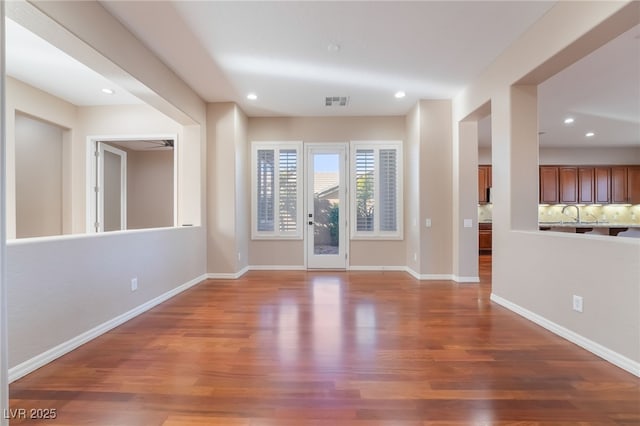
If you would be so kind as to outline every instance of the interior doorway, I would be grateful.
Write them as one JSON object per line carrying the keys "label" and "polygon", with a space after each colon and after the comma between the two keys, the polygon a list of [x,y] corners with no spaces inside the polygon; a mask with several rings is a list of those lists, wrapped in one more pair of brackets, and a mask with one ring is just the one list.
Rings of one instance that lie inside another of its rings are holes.
{"label": "interior doorway", "polygon": [[131,230],[170,227],[177,226],[177,198],[178,144],[177,135],[162,135],[140,136],[88,137],[87,144],[86,207],[86,232],[97,233],[121,230]]}
{"label": "interior doorway", "polygon": [[346,185],[346,171],[347,145],[340,143],[306,145],[306,177],[307,187],[306,196],[305,235],[307,268],[314,269],[347,269],[347,242],[346,235],[348,228],[347,218]]}
{"label": "interior doorway", "polygon": [[99,141],[96,159],[97,165],[97,170],[96,203],[97,219],[95,225],[96,232],[107,232],[127,229],[127,153],[120,149],[108,145]]}

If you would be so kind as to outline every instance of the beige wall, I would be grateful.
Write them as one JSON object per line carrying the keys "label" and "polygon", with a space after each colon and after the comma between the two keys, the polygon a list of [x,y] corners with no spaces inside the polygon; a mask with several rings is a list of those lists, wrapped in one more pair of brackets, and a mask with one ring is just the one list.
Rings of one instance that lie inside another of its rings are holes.
{"label": "beige wall", "polygon": [[[117,320],[135,308],[142,310],[160,296],[169,292],[180,291],[183,284],[189,284],[203,278],[206,271],[206,234],[204,228],[197,226],[190,228],[174,228],[94,235],[66,236],[50,239],[34,239],[11,242],[8,247],[6,287],[11,301],[8,312],[9,341],[10,353],[3,352],[0,357],[8,359],[14,375],[37,367],[40,360],[52,359],[53,348],[67,344],[84,333],[93,333],[95,327]],[[47,39],[57,42],[68,40],[73,45],[70,51],[78,58],[127,86],[137,87],[147,99],[152,99],[165,113],[185,126],[180,142],[186,151],[179,153],[179,174],[185,176],[178,191],[187,206],[181,213],[183,222],[198,225],[206,207],[202,204],[204,185],[202,174],[206,111],[204,102],[167,67],[127,31],[96,2],[38,2],[37,7],[52,14],[48,17],[28,2],[13,2],[8,8],[27,8],[19,23],[24,24],[25,19],[34,21],[27,28],[38,27],[46,29]],[[48,120],[73,129],[76,107],[53,100],[47,104],[35,102],[31,113],[36,116],[39,109],[69,119],[69,123],[49,118]],[[73,153],[74,169],[82,172],[72,177],[75,189],[82,192],[81,199],[73,202],[84,209],[85,158],[80,148]],[[88,120],[84,131],[109,133],[115,129],[99,119],[96,109],[87,108],[82,111],[82,118]],[[128,127],[126,131],[142,131],[150,121],[143,115],[142,121]],[[138,291],[130,292],[130,279],[138,277]],[[84,213],[73,220],[84,230]],[[74,141],[86,146],[86,138],[74,134]],[[18,97],[6,102],[16,106],[26,98]],[[123,114],[121,118],[136,121],[136,115]],[[139,81],[126,83],[134,74]],[[47,324],[47,333],[42,333],[42,324]]]}
{"label": "beige wall", "polygon": [[490,147],[479,147],[478,150],[478,164],[485,165],[491,165],[492,162],[491,149]]}
{"label": "beige wall", "polygon": [[[405,140],[405,117],[251,117],[248,120],[248,141],[302,141],[306,143],[317,143],[348,142],[352,140]],[[355,240],[350,242],[349,265],[354,266],[406,266],[406,241],[397,241]],[[262,241],[251,240],[249,244],[249,265],[304,266],[304,245],[302,240],[290,241]]]}
{"label": "beige wall", "polygon": [[[86,188],[87,136],[128,137],[138,135],[177,135],[178,141],[177,147],[179,183],[178,194],[182,193],[183,203],[178,206],[178,224],[199,225],[200,209],[199,201],[200,157],[200,143],[196,140],[199,136],[198,126],[191,126],[189,132],[182,126],[156,110],[146,105],[78,107],[9,77],[7,81],[7,164],[8,191],[7,196],[7,230],[9,239],[15,238],[15,192],[15,168],[14,119],[11,112],[22,112],[69,129],[64,132],[63,139],[62,167],[63,233],[86,233]],[[173,213],[173,202],[171,208]]]}
{"label": "beige wall", "polygon": [[138,229],[164,227],[170,227],[174,225],[173,217],[174,209],[174,150],[136,151],[130,150],[127,155],[127,229]]}
{"label": "beige wall", "polygon": [[640,164],[640,146],[635,147],[621,148],[618,147],[610,148],[581,148],[577,149],[567,148],[540,148],[539,153],[539,160],[540,164],[592,165],[615,164]]}
{"label": "beige wall", "polygon": [[[547,164],[560,165],[596,165],[619,164],[640,164],[640,146],[633,147],[590,148],[587,147],[575,148],[539,148],[539,163],[543,165]],[[491,148],[481,148],[478,149],[478,164],[491,164]]]}
{"label": "beige wall", "polygon": [[[73,163],[76,174],[73,180],[74,210],[74,229],[78,232],[84,232],[86,228],[86,171],[88,142],[86,138],[99,136],[106,139],[111,138],[132,138],[136,136],[170,135],[178,135],[177,154],[180,160],[180,154],[191,149],[200,149],[187,141],[183,141],[185,128],[148,105],[125,105],[123,106],[102,106],[78,107],[78,130],[74,139],[73,150]],[[179,224],[185,223],[181,216],[189,213],[185,212],[186,206],[181,205],[178,209]],[[179,181],[179,190],[188,187],[189,182]],[[179,167],[190,167],[184,161],[179,161]]]}
{"label": "beige wall", "polygon": [[[452,170],[453,153],[452,149],[451,102],[446,100],[440,101],[420,101],[421,107],[421,137],[420,170],[421,194],[420,201],[421,225],[425,230],[425,234],[421,241],[421,262],[420,273],[431,275],[452,274],[453,260],[453,252],[452,230],[454,225],[453,218],[453,191]],[[433,225],[429,228],[425,228],[425,222],[428,217]]]}
{"label": "beige wall", "polygon": [[240,108],[236,107],[235,120],[235,169],[236,191],[236,237],[238,258],[237,271],[241,270],[249,265],[250,220],[251,216],[250,196],[251,192],[250,181],[250,156],[248,134],[248,118]]}
{"label": "beige wall", "polygon": [[[639,372],[640,351],[640,242],[632,239],[542,232],[535,230],[537,219],[537,173],[538,159],[536,111],[537,105],[535,85],[637,23],[638,19],[638,2],[626,10],[623,2],[559,2],[506,51],[472,84],[454,100],[454,120],[459,121],[487,102],[491,100],[492,127],[492,155],[494,191],[493,216],[493,298],[547,325],[596,351],[621,365]],[[584,296],[584,313],[578,313],[571,309],[572,294]],[[534,85],[510,86],[519,81]]]}
{"label": "beige wall", "polygon": [[15,156],[16,202],[15,206],[16,216],[16,238],[62,235],[62,177],[63,155],[63,129],[57,126],[37,120],[22,114],[15,114]]}
{"label": "beige wall", "polygon": [[72,177],[71,166],[71,153],[73,130],[77,125],[77,107],[49,94],[10,77],[6,77],[6,84],[6,152],[6,200],[7,210],[6,225],[7,239],[16,239],[16,176],[15,125],[16,113],[22,113],[63,128],[61,160],[62,180],[61,200],[62,204],[62,233],[71,233],[73,216],[72,207],[72,194],[70,190]]}
{"label": "beige wall", "polygon": [[[19,240],[9,243],[7,257],[8,270],[7,274],[9,306],[9,366],[14,367],[126,312],[204,274],[204,241],[198,244],[201,228],[166,228],[168,229],[109,233],[94,235],[76,235],[44,240]],[[133,293],[130,288],[130,280],[134,277],[138,278],[138,290]]]}
{"label": "beige wall", "polygon": [[246,190],[248,186],[247,149],[247,118],[237,105],[230,103],[208,104],[207,169],[207,199],[208,209],[207,224],[208,246],[208,272],[212,274],[236,274],[248,264],[248,195]]}
{"label": "beige wall", "polygon": [[[454,224],[453,212],[454,200],[454,182],[452,178],[452,163],[454,159],[454,153],[452,149],[451,102],[446,100],[421,100],[409,112],[406,118],[405,181],[405,211],[406,247],[406,264],[414,274],[426,279],[453,278],[454,271],[453,243],[452,239]],[[431,225],[427,227],[427,220]]]}
{"label": "beige wall", "polygon": [[418,274],[421,268],[421,236],[424,231],[425,227],[420,215],[420,191],[421,187],[420,174],[421,116],[420,101],[409,112],[406,117],[405,127],[406,129],[406,139],[404,147],[404,179],[405,201],[404,224],[406,244],[406,266]]}

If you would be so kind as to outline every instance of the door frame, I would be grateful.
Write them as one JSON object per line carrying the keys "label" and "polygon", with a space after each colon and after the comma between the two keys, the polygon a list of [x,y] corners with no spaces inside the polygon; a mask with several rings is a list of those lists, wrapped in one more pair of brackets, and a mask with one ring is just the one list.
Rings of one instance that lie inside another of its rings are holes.
{"label": "door frame", "polygon": [[98,146],[98,142],[105,142],[159,140],[173,140],[174,145],[173,170],[173,226],[178,227],[178,182],[180,146],[178,134],[151,134],[117,135],[97,135],[87,136],[86,141],[85,172],[85,189],[86,193],[85,206],[85,233],[97,233],[95,226],[97,215],[97,205],[95,188],[97,185],[97,163],[95,155]]}
{"label": "door frame", "polygon": [[121,201],[120,210],[120,230],[127,230],[127,152],[123,150],[116,148],[101,142],[97,143],[98,147],[99,157],[96,158],[96,172],[97,183],[95,192],[96,196],[96,221],[99,226],[95,226],[97,232],[104,232],[104,164],[105,152],[111,153],[120,157],[120,197]]}
{"label": "door frame", "polygon": [[[350,261],[349,252],[349,166],[349,144],[346,142],[340,142],[330,143],[304,143],[304,199],[303,203],[304,219],[303,226],[304,264],[306,269],[348,270]],[[309,257],[312,253],[311,240],[309,233],[313,228],[308,223],[313,201],[313,177],[309,175],[313,169],[312,158],[312,153],[342,154],[342,171],[340,174],[340,183],[344,193],[340,208],[340,222],[342,222],[339,244],[344,254],[344,266],[309,266]]]}

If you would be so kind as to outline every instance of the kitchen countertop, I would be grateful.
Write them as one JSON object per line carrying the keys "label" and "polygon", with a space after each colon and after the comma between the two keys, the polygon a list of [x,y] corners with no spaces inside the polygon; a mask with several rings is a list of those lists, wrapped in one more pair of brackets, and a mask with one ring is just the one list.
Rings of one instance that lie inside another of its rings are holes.
{"label": "kitchen countertop", "polygon": [[539,227],[551,227],[574,228],[636,228],[640,229],[640,224],[634,223],[618,223],[596,222],[539,222]]}

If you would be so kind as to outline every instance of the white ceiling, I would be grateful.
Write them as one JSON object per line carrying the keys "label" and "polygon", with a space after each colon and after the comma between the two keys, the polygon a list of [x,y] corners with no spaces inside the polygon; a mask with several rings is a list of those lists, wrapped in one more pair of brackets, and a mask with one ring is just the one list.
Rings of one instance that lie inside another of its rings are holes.
{"label": "white ceiling", "polygon": [[[6,42],[6,74],[56,96],[78,106],[103,105],[141,104],[140,100],[122,89],[104,77],[13,21],[6,18],[5,36]],[[116,92],[108,95],[101,92],[102,88],[110,88]]]}
{"label": "white ceiling", "polygon": [[[544,82],[538,86],[539,146],[544,147],[640,147],[640,24],[622,34],[613,40]],[[490,118],[486,118],[479,121],[479,146],[488,147],[491,143]],[[573,123],[565,125],[564,120],[570,117],[574,119]],[[586,132],[596,133],[594,137],[585,137]]]}
{"label": "white ceiling", "polygon": [[[436,2],[142,2],[102,1],[103,5],[151,49],[206,101],[234,101],[250,116],[403,115],[420,99],[452,98],[552,6],[554,2],[486,2],[482,1]],[[640,145],[640,29],[636,28],[541,85],[539,89],[541,146],[619,146]],[[141,102],[102,77],[9,20],[7,26],[7,73],[77,105],[125,104]],[[324,96],[350,96],[348,107],[325,107]],[[480,144],[490,144],[490,127],[486,121],[480,121]],[[116,95],[108,96],[98,92],[106,85],[116,88]],[[562,121],[568,114],[577,120],[571,128],[563,125]],[[396,99],[392,96],[398,89],[407,92],[405,99]],[[596,132],[596,138],[584,139],[586,129]],[[258,94],[257,101],[249,101],[245,95],[250,92]],[[334,53],[327,48],[332,44],[340,46]]]}
{"label": "white ceiling", "polygon": [[[403,115],[420,99],[452,98],[534,22],[552,6],[553,2],[484,2],[472,1],[450,2],[324,2],[320,1],[250,2],[136,2],[102,1],[103,5],[201,95],[207,101],[235,101],[249,116]],[[349,96],[349,106],[341,108],[325,106],[325,96]],[[401,89],[408,95],[403,99],[395,99],[393,94]],[[257,93],[258,99],[252,102],[245,98],[249,92]],[[329,52],[329,44],[341,46],[337,52]]]}

